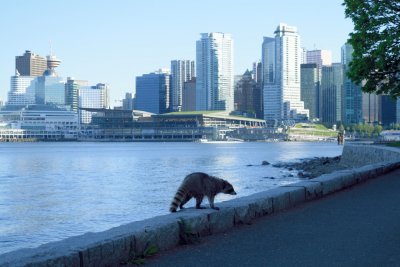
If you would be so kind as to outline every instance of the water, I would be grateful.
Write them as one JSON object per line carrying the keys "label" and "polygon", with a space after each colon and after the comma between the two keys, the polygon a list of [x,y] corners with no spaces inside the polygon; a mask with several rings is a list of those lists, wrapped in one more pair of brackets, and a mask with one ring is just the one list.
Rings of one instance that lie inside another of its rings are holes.
{"label": "water", "polygon": [[[318,156],[336,156],[341,154],[342,147],[332,143],[297,143],[293,142],[271,143],[241,143],[219,144],[193,143],[72,143],[0,143],[0,254],[21,248],[38,246],[42,244],[89,232],[99,232],[123,224],[163,214],[167,214],[170,202],[184,176],[191,172],[200,171],[206,172],[228,180],[234,185],[239,197],[300,180],[295,173],[270,166],[260,166],[263,159],[273,163],[284,161],[291,161]],[[217,195],[216,202],[234,198],[234,196]],[[195,202],[191,201],[186,206],[193,206]],[[296,177],[288,177],[291,173]]]}

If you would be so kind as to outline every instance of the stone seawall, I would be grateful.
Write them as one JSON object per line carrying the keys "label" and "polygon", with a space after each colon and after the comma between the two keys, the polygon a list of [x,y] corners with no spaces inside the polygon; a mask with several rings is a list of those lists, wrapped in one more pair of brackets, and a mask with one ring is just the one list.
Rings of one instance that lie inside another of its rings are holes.
{"label": "stone seawall", "polygon": [[396,148],[379,145],[358,144],[354,143],[349,143],[344,146],[341,159],[344,163],[357,166],[362,165],[372,164],[381,162],[394,161],[400,161],[400,149]]}
{"label": "stone seawall", "polygon": [[384,147],[347,144],[344,148],[342,158],[347,161],[365,162],[369,165],[357,168],[339,171],[321,176],[317,178],[279,187],[266,191],[224,202],[217,204],[221,209],[217,211],[209,209],[203,210],[188,209],[174,213],[124,225],[99,233],[89,233],[60,241],[49,243],[33,249],[22,249],[1,255],[0,260],[0,266],[119,266],[123,262],[142,256],[147,248],[154,247],[160,250],[168,250],[193,237],[204,236],[229,230],[236,225],[250,222],[256,218],[284,210],[304,202],[317,199],[356,184],[383,174],[400,167],[400,149]]}

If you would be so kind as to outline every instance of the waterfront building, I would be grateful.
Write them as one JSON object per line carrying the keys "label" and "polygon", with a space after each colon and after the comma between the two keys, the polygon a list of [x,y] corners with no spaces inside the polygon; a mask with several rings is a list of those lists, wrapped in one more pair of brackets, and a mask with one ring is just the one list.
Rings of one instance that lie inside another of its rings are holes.
{"label": "waterfront building", "polygon": [[[250,129],[244,134],[248,135],[257,129],[265,130],[265,121],[256,119],[224,115],[219,112],[214,113],[210,112],[202,113],[204,112],[179,112],[167,114],[153,114],[137,110],[130,111],[126,110],[106,109],[84,109],[95,113],[92,119],[90,131],[85,131],[84,138],[108,140],[141,141],[197,141],[201,139],[214,140],[227,140],[227,137],[239,129]],[[266,131],[261,131],[257,136],[264,140]]]}
{"label": "waterfront building", "polygon": [[170,95],[171,111],[181,111],[183,103],[183,91],[184,83],[189,80],[195,77],[194,70],[193,65],[194,67],[194,62],[189,60],[171,60],[171,80]]}
{"label": "waterfront building", "polygon": [[301,99],[304,103],[304,107],[309,110],[309,114],[310,120],[320,118],[320,70],[316,63],[309,63],[307,64],[301,64]]}
{"label": "waterfront building", "polygon": [[306,51],[306,63],[313,63],[317,64],[318,68],[322,68],[322,66],[330,66],[332,63],[332,54],[330,50],[308,50],[310,51]]}
{"label": "waterfront building", "polygon": [[35,104],[35,76],[20,76],[16,69],[16,76],[11,76],[10,83],[10,91],[8,92],[8,96],[7,105],[14,106],[23,106],[31,104]]}
{"label": "waterfront building", "polygon": [[79,125],[78,114],[68,110],[51,105],[28,105],[21,109],[9,110],[0,111],[0,120],[4,126],[0,130],[0,141],[39,140],[51,140],[55,141],[60,140],[76,140],[78,136]]}
{"label": "waterfront building", "polygon": [[15,65],[18,72],[20,76],[31,76],[33,77],[42,76],[43,74],[47,68],[47,62],[46,58],[40,56],[31,52],[32,51],[26,50],[24,54],[21,56],[16,56]]}
{"label": "waterfront building", "polygon": [[230,34],[213,32],[211,33],[201,33],[201,39],[196,42],[196,110],[219,110],[228,112],[228,113],[234,110],[234,91],[233,68],[233,41]]}
{"label": "waterfront building", "polygon": [[88,81],[84,80],[79,80],[69,77],[68,77],[66,82],[65,85],[65,105],[69,105],[70,106],[72,111],[77,112],[78,112],[79,104],[79,88],[83,86],[88,86]]}
{"label": "waterfront building", "polygon": [[152,113],[159,114],[169,112],[170,106],[170,100],[169,96],[170,92],[170,75],[166,72],[160,71],[136,77],[136,105],[135,109],[140,110],[147,111]]}
{"label": "waterfront building", "polygon": [[350,63],[352,59],[353,47],[347,43],[341,47],[341,53],[343,68],[343,74],[344,82],[343,87],[344,93],[343,91],[342,110],[342,121],[346,124],[355,124],[363,122],[362,115],[362,95],[361,86],[354,83],[347,75],[348,68]]}
{"label": "waterfront building", "polygon": [[4,105],[4,103],[2,99],[0,99],[0,110]]}
{"label": "waterfront building", "polygon": [[304,104],[300,97],[300,66],[301,58],[300,37],[297,32],[297,28],[281,23],[276,29],[274,38],[264,37],[262,48],[263,80],[263,95],[264,119],[268,121],[295,120],[303,120],[309,118],[309,111],[304,108]]}
{"label": "waterfront building", "polygon": [[342,102],[343,80],[343,67],[341,63],[334,63],[329,66],[322,66],[321,92],[321,97],[322,101],[321,108],[321,120],[326,123],[335,124],[341,121],[342,117]]}
{"label": "waterfront building", "polygon": [[86,108],[109,108],[109,88],[108,84],[99,83],[94,86],[81,86],[79,89],[79,116],[81,124],[89,124],[92,119],[92,113],[83,109]]}
{"label": "waterfront building", "polygon": [[189,80],[184,83],[183,92],[182,111],[195,111],[196,109],[196,77],[193,77],[193,78]]}
{"label": "waterfront building", "polygon": [[381,105],[382,97],[381,95],[377,95],[373,93],[364,93],[363,91],[362,96],[362,119],[364,123],[373,124],[377,125],[378,124],[382,122],[382,110]]}
{"label": "waterfront building", "polygon": [[252,78],[252,74],[248,69],[246,71],[235,84],[235,112],[243,115],[247,117],[257,117],[257,114],[261,113],[261,103],[260,99],[261,92],[260,87],[257,86],[257,82]]}

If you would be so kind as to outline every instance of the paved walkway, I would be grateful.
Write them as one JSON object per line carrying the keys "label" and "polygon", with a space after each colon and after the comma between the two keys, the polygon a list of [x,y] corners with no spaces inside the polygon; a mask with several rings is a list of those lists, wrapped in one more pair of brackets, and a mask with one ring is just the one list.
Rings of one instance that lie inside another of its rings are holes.
{"label": "paved walkway", "polygon": [[219,266],[337,266],[400,266],[400,169],[388,174],[316,201],[306,203],[290,210],[256,220],[252,225],[241,226],[227,233],[202,238],[200,244],[181,247],[158,255],[146,261],[146,266],[187,266],[191,267],[200,266],[204,267]]}

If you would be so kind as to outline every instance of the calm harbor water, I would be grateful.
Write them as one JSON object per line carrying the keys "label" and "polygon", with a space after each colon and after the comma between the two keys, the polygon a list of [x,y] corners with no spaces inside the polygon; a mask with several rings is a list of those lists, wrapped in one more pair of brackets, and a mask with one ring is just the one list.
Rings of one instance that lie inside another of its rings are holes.
{"label": "calm harbor water", "polygon": [[[201,171],[229,180],[234,186],[240,197],[281,185],[298,181],[297,172],[261,165],[263,159],[273,163],[284,161],[293,161],[313,157],[341,155],[342,147],[332,143],[307,143],[289,142],[267,143],[230,143],[224,144],[204,143],[72,143],[0,143],[0,254],[21,248],[36,247],[42,244],[89,232],[99,232],[123,224],[148,218],[156,215],[167,214],[170,202],[184,176],[192,172]],[[233,196],[219,195],[216,202],[233,198]],[[193,206],[195,202],[191,201],[186,206]]]}

